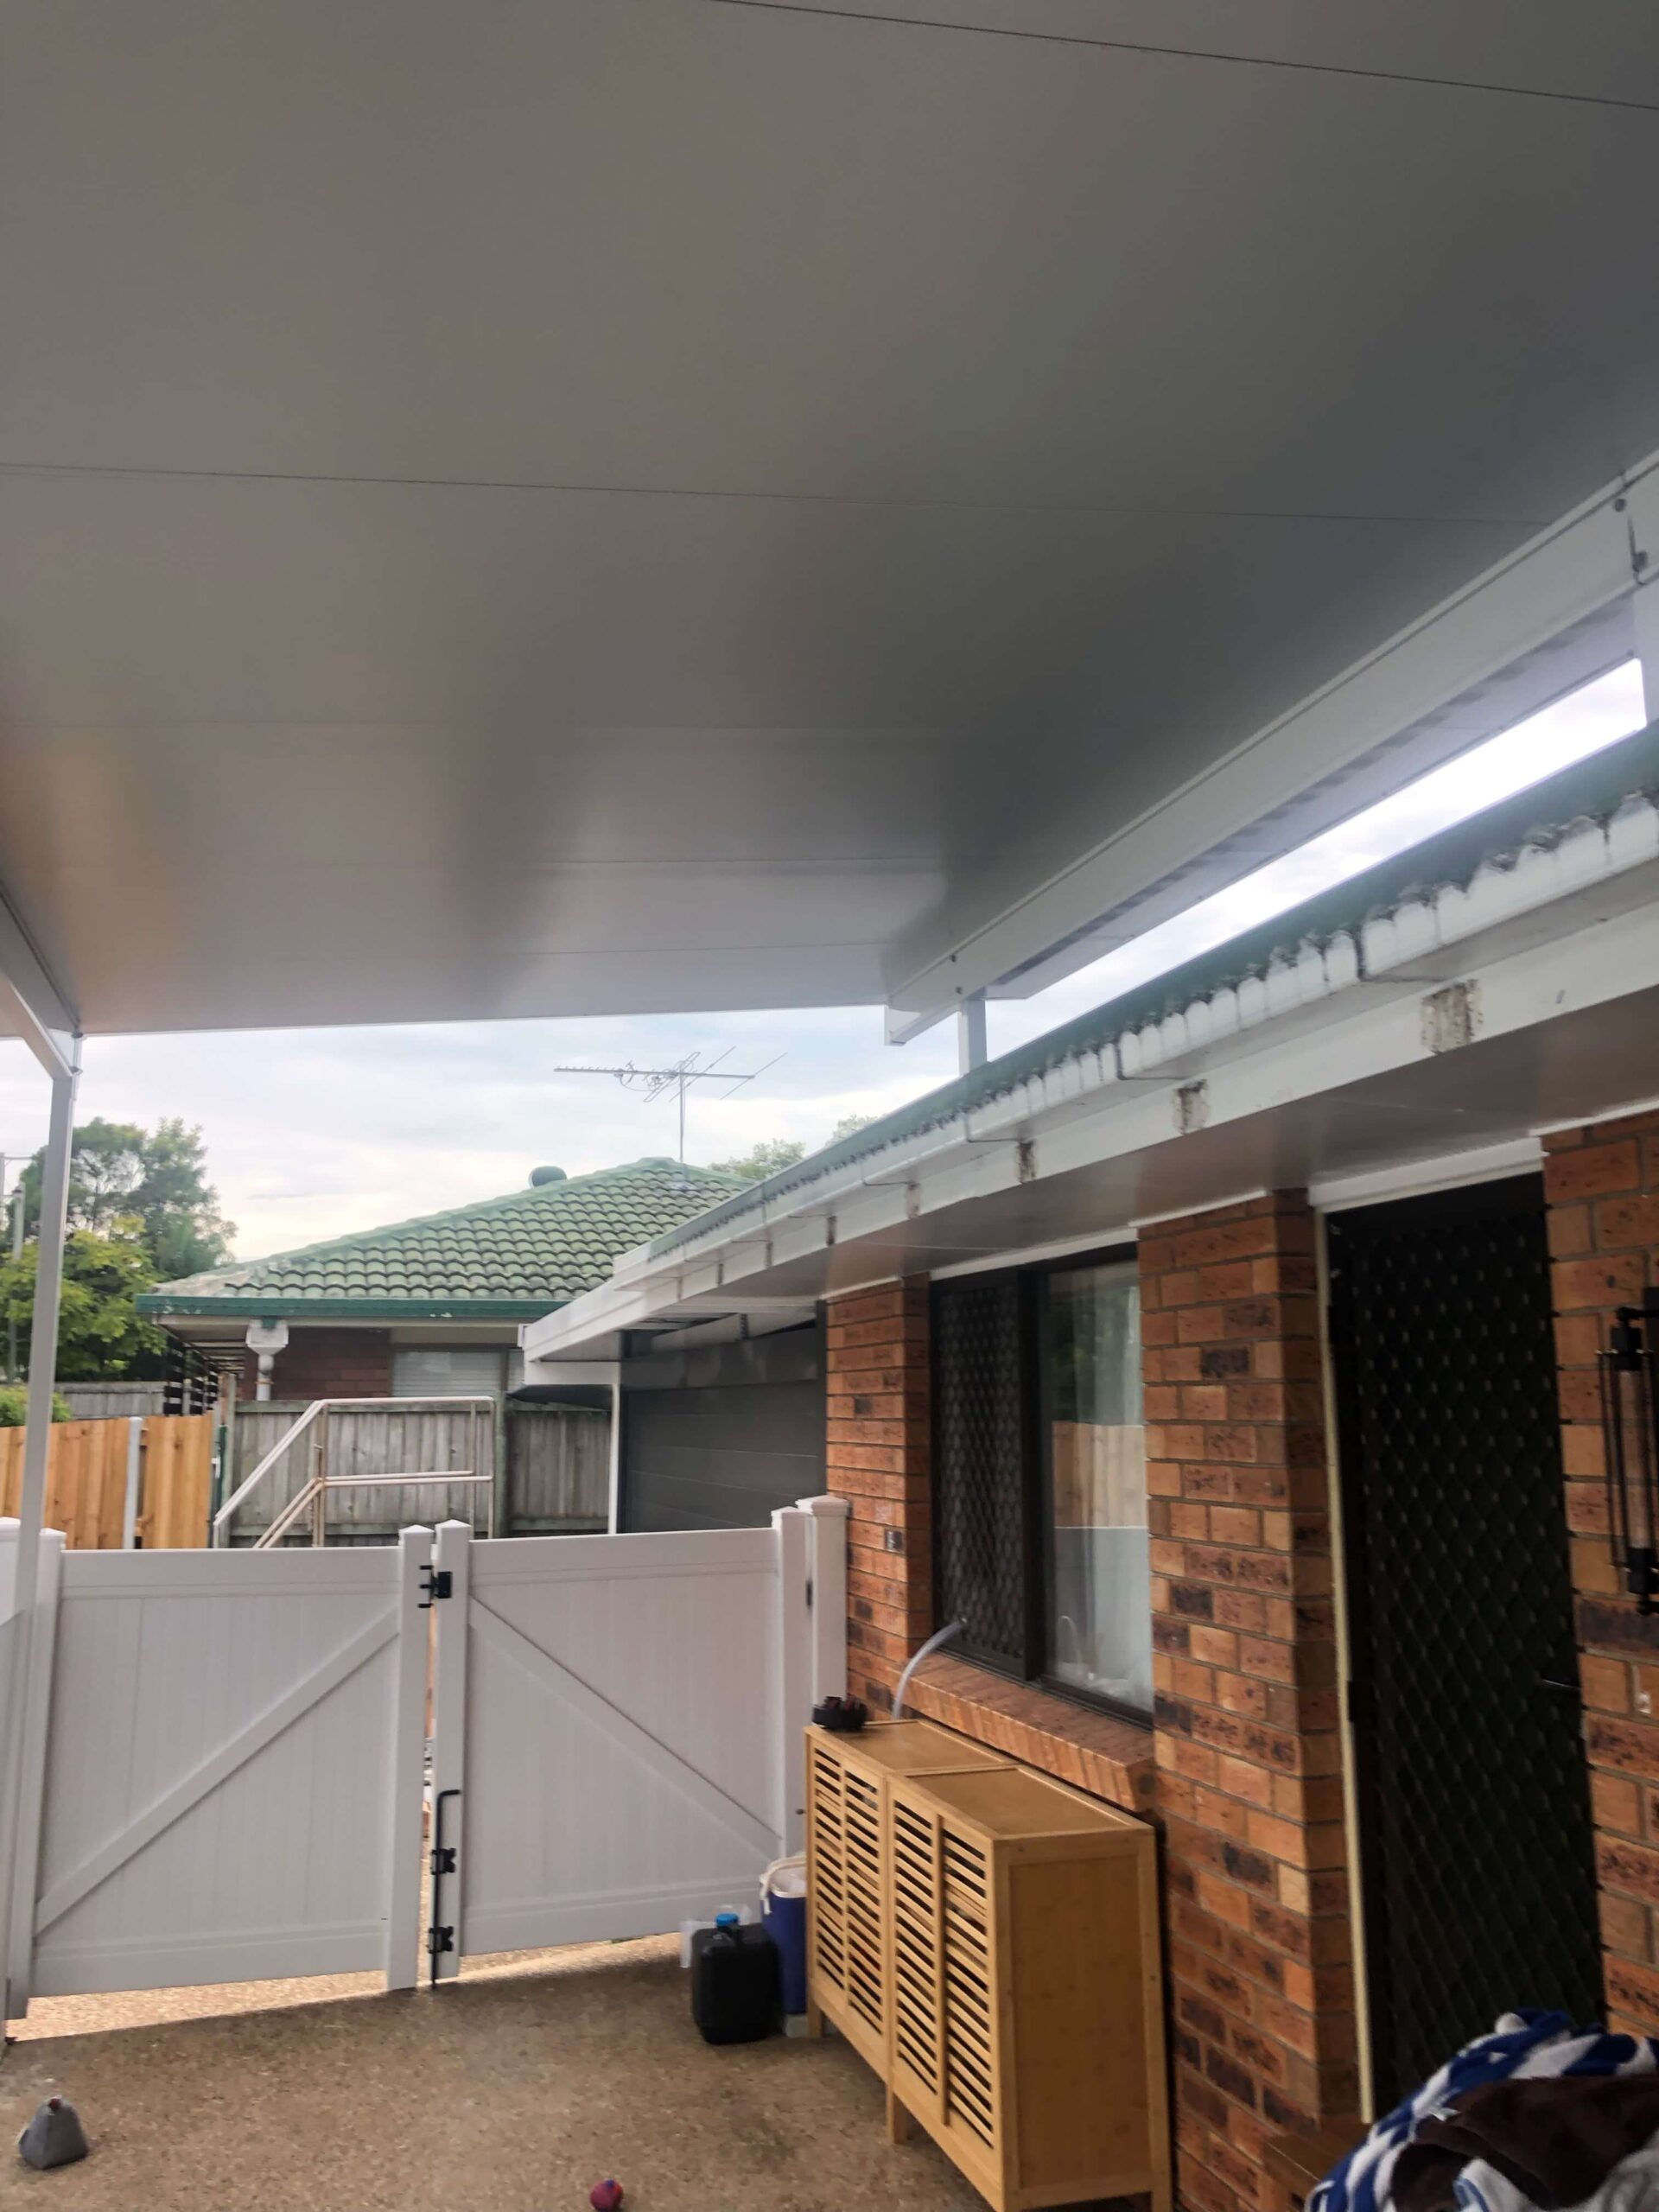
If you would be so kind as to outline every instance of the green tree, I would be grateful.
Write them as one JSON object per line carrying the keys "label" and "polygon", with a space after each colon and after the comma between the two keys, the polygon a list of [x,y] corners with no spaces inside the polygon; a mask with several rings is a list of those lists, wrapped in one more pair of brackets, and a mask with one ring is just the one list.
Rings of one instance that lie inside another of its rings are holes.
{"label": "green tree", "polygon": [[[118,1236],[136,1240],[149,1255],[150,1281],[168,1281],[216,1265],[228,1255],[233,1226],[219,1215],[217,1193],[207,1180],[205,1148],[200,1132],[175,1117],[162,1120],[153,1131],[96,1118],[74,1131],[68,1206],[69,1225],[105,1237]],[[37,1153],[22,1172],[26,1233],[37,1231],[44,1152]]]}
{"label": "green tree", "polygon": [[[163,1370],[163,1338],[160,1330],[137,1315],[134,1299],[156,1279],[147,1249],[137,1238],[77,1228],[66,1242],[56,1376],[64,1381],[160,1375]],[[0,1262],[0,1327],[16,1319],[21,1352],[26,1370],[34,1301],[38,1243],[31,1240],[18,1258]]]}
{"label": "green tree", "polygon": [[716,1171],[737,1176],[747,1180],[759,1181],[798,1163],[805,1157],[806,1148],[803,1142],[794,1140],[775,1139],[760,1141],[747,1154],[712,1164]]}
{"label": "green tree", "polygon": [[[800,1141],[778,1138],[760,1141],[747,1154],[712,1164],[715,1170],[757,1182],[797,1164],[807,1156],[807,1147]],[[850,1114],[842,1117],[835,1126],[824,1143],[834,1143],[871,1125],[875,1116]]]}
{"label": "green tree", "polygon": [[[27,1387],[21,1384],[0,1384],[0,1428],[26,1427]],[[73,1418],[72,1408],[60,1394],[54,1392],[51,1417],[54,1422],[66,1421]]]}
{"label": "green tree", "polygon": [[828,1141],[833,1143],[851,1136],[871,1126],[877,1117],[853,1113],[844,1116],[834,1126]]}

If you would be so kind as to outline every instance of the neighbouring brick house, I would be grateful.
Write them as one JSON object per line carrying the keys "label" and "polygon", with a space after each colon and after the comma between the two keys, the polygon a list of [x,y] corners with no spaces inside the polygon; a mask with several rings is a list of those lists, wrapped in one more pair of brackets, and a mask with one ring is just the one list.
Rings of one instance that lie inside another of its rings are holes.
{"label": "neighbouring brick house", "polygon": [[1659,1624],[1636,1611],[1611,1546],[1598,1362],[1612,1313],[1659,1277],[1659,730],[1651,729],[1287,916],[984,1067],[626,1256],[607,1286],[525,1332],[531,1372],[549,1376],[607,1336],[817,1300],[825,1338],[824,1479],[849,1502],[850,1687],[880,1710],[925,1638],[962,1623],[912,1681],[912,1708],[1159,1824],[1180,2196],[1204,2212],[1270,2203],[1262,2152],[1275,2133],[1379,2108],[1504,2005],[1544,2001],[1659,2031]]}
{"label": "neighbouring brick house", "polygon": [[248,1343],[249,1325],[282,1324],[287,1341],[270,1355],[264,1394],[281,1401],[510,1390],[518,1383],[518,1332],[605,1279],[615,1258],[640,1239],[682,1224],[734,1188],[735,1178],[663,1158],[650,1158],[570,1179],[559,1168],[537,1168],[524,1188],[498,1198],[254,1261],[238,1262],[156,1287],[138,1299],[139,1309],[174,1337],[232,1368],[244,1401],[260,1390],[260,1356]]}

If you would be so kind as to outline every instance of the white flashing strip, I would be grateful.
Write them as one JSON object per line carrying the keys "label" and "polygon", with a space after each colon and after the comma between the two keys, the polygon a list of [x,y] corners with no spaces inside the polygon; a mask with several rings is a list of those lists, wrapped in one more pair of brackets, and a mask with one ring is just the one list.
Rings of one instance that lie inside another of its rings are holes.
{"label": "white flashing strip", "polygon": [[1491,1038],[1659,982],[1659,900],[1603,906],[1591,895],[1659,861],[1659,809],[1638,798],[1604,827],[1585,822],[1502,864],[1483,866],[1470,884],[1430,890],[1322,944],[1306,940],[1257,975],[1037,1073],[984,1105],[775,1195],[654,1256],[645,1248],[619,1260],[613,1282],[580,1298],[524,1332],[528,1357],[565,1354],[605,1333],[664,1317],[739,1311],[765,1303],[745,1282],[785,1263],[884,1236],[931,1212],[1033,1179],[1139,1152],[1437,1056],[1475,1033]]}
{"label": "white flashing strip", "polygon": [[1368,1173],[1313,1181],[1307,1191],[1309,1203],[1317,1211],[1332,1212],[1537,1172],[1542,1162],[1542,1146],[1536,1135],[1413,1161]]}
{"label": "white flashing strip", "polygon": [[1084,1236],[984,1255],[971,1260],[936,1267],[929,1270],[931,1281],[942,1281],[1067,1258],[1078,1255],[1134,1245],[1137,1225],[1127,1223]]}
{"label": "white flashing strip", "polygon": [[[1264,839],[1251,864],[1288,849],[1352,810],[1343,779],[1408,734],[1427,734],[1430,751],[1398,758],[1396,785],[1501,728],[1434,728],[1472,695],[1592,616],[1632,599],[1637,588],[1631,548],[1659,556],[1659,455],[1650,455],[1618,483],[1610,484],[1265,728],[1245,738],[1232,753],[1096,848],[952,943],[916,945],[908,966],[901,946],[891,973],[887,1026],[890,1042],[907,1042],[969,998],[1019,977],[1037,988],[1097,957],[1117,939],[1100,928],[1103,916],[1139,911],[1124,938],[1166,918],[1158,894],[1179,878],[1183,906],[1240,873],[1227,866],[1200,891],[1193,874],[1253,830]],[[1627,634],[1606,664],[1632,648]]]}
{"label": "white flashing strip", "polygon": [[1540,1139],[1560,1130],[1593,1128],[1612,1121],[1624,1119],[1637,1115],[1659,1110],[1659,1096],[1646,1096],[1620,1103],[1604,1111],[1576,1116],[1569,1120],[1541,1124],[1534,1133]]}

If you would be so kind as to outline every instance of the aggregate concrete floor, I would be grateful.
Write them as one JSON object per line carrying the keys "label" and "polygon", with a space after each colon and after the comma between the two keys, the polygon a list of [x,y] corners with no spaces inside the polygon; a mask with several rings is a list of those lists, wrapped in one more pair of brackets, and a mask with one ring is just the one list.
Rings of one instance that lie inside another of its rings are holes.
{"label": "aggregate concrete floor", "polygon": [[[0,2067],[0,2203],[66,2212],[583,2212],[593,2181],[614,2173],[626,2187],[627,2212],[833,2212],[890,2204],[909,2212],[982,2212],[982,2202],[925,2138],[897,2149],[887,2142],[880,2084],[844,2044],[787,2039],[714,2050],[696,2034],[672,1938],[470,1962],[458,1986],[388,1996],[371,1977],[38,2002]],[[85,2163],[41,2175],[10,2158],[10,2145],[36,2103],[56,2089],[79,2104],[94,2147]]]}

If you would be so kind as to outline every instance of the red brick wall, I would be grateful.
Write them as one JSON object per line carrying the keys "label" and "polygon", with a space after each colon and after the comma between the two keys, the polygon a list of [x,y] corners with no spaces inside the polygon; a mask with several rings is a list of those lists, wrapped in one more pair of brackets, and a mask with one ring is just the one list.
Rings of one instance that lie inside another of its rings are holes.
{"label": "red brick wall", "polygon": [[931,1478],[928,1392],[928,1294],[925,1282],[885,1286],[834,1300],[827,1310],[825,1487],[849,1501],[849,1688],[876,1708],[886,1708],[906,1657],[932,1629]]}
{"label": "red brick wall", "polygon": [[1159,1800],[1164,1827],[1180,2196],[1203,2212],[1230,2212],[1266,2201],[1260,2153],[1271,2133],[1356,2111],[1358,2097],[1313,1217],[1300,1196],[1281,1194],[1161,1225],[1141,1243],[1143,1363],[1148,1440]]}
{"label": "red brick wall", "polygon": [[1597,1854],[1607,2005],[1611,2024],[1645,2033],[1659,2032],[1659,1956],[1655,1916],[1659,1908],[1659,1620],[1641,1618],[1623,1591],[1608,1543],[1604,1446],[1596,1359],[1615,1308],[1659,1280],[1659,1111],[1548,1136],[1545,1150],[1567,1520],[1571,1538]]}
{"label": "red brick wall", "polygon": [[[1151,1465],[1157,1726],[1148,1731],[943,1656],[927,1662],[912,1693],[916,1709],[1118,1802],[1154,1806],[1166,1830],[1165,1893],[1181,2196],[1198,2212],[1235,2212],[1268,2202],[1260,2153],[1271,2133],[1357,2108],[1313,1219],[1300,1198],[1283,1196],[1162,1226],[1142,1244],[1144,1366]],[[829,1306],[827,1486],[850,1501],[849,1675],[854,1693],[885,1707],[904,1659],[932,1628],[927,1289],[916,1281],[854,1294]]]}
{"label": "red brick wall", "polygon": [[[391,1394],[391,1346],[389,1331],[347,1327],[330,1328],[290,1324],[289,1343],[274,1359],[271,1396],[280,1402],[334,1396],[384,1396]],[[238,1382],[238,1400],[245,1402],[256,1397],[257,1362],[251,1352],[246,1356]]]}

